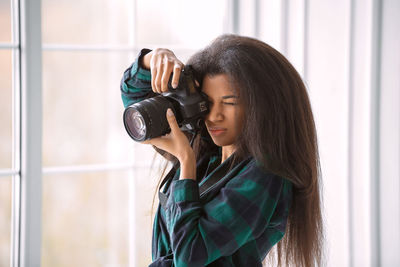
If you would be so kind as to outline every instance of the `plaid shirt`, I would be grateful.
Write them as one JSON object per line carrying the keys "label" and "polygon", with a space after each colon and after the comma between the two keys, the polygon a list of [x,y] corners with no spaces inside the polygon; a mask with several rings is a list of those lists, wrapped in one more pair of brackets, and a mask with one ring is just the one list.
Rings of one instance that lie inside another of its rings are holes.
{"label": "plaid shirt", "polygon": [[[153,263],[149,266],[191,266],[262,266],[263,260],[274,244],[281,240],[284,235],[289,210],[292,197],[292,185],[290,181],[261,169],[259,164],[254,158],[250,157],[240,162],[230,171],[222,175],[217,171],[221,168],[226,168],[231,156],[221,164],[221,148],[216,152],[211,152],[204,155],[197,162],[197,174],[198,180],[186,179],[179,180],[180,169],[179,165],[173,167],[167,176],[171,178],[164,185],[162,191],[167,197],[166,204],[158,206],[153,226],[152,253]],[[122,99],[125,107],[149,97],[155,96],[151,89],[151,76],[150,72],[140,67],[138,58],[125,72],[121,84]],[[214,175],[220,175],[216,183],[200,194],[199,187]],[[149,51],[142,50],[138,57]]]}

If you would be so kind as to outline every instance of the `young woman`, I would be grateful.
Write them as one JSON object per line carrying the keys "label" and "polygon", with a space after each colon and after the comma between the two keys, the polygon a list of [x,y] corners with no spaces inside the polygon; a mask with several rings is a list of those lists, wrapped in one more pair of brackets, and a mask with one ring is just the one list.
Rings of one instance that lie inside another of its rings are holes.
{"label": "young woman", "polygon": [[[285,57],[268,45],[256,39],[234,35],[221,35],[208,46],[191,57],[187,63],[191,65],[201,89],[208,97],[210,109],[204,120],[204,127],[194,140],[193,147],[189,143],[190,136],[180,130],[173,114],[165,114],[172,132],[164,136],[142,142],[152,145],[174,164],[164,181],[160,196],[165,196],[164,205],[159,205],[154,221],[152,249],[153,266],[261,266],[268,253],[271,259],[277,259],[278,266],[321,266],[323,262],[323,228],[321,212],[319,159],[315,126],[312,111],[306,89],[299,75]],[[168,90],[167,83],[172,74],[172,86],[177,84],[183,64],[169,49],[143,49],[134,63],[125,71],[121,86],[122,98],[125,107]],[[276,245],[276,255],[268,252]],[[208,189],[201,190],[206,184]]]}

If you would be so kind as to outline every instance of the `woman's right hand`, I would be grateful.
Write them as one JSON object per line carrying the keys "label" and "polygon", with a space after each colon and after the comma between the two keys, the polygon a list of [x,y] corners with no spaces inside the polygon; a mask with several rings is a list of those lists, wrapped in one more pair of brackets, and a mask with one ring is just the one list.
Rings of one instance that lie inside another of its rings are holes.
{"label": "woman's right hand", "polygon": [[158,93],[168,92],[168,82],[172,72],[173,76],[171,84],[174,89],[178,86],[179,78],[182,68],[183,70],[184,65],[175,55],[172,51],[164,48],[157,48],[144,56],[143,59],[142,66],[147,69],[150,69],[151,73],[151,84],[153,92]]}

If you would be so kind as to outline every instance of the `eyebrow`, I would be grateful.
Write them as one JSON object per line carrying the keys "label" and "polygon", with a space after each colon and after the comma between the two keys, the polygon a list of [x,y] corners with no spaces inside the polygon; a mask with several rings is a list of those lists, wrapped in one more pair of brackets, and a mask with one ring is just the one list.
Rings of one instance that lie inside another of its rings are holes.
{"label": "eyebrow", "polygon": [[[220,97],[223,99],[236,98],[240,98],[238,96],[234,95],[227,95],[225,96]],[[208,97],[208,95],[204,93],[207,97],[209,99],[211,99],[209,95]]]}

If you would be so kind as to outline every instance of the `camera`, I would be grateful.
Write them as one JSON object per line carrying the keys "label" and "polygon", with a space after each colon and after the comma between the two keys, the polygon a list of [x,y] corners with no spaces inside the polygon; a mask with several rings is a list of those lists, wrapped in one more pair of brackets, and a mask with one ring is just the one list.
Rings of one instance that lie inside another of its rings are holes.
{"label": "camera", "polygon": [[177,88],[171,87],[172,74],[168,84],[169,91],[133,104],[125,109],[123,116],[124,125],[130,137],[136,141],[143,141],[164,135],[170,132],[170,128],[166,116],[166,110],[170,107],[174,114],[177,122],[181,130],[191,132],[200,130],[205,116],[209,111],[209,105],[207,97],[196,84],[192,69],[190,65],[186,65],[183,69],[180,76]]}

